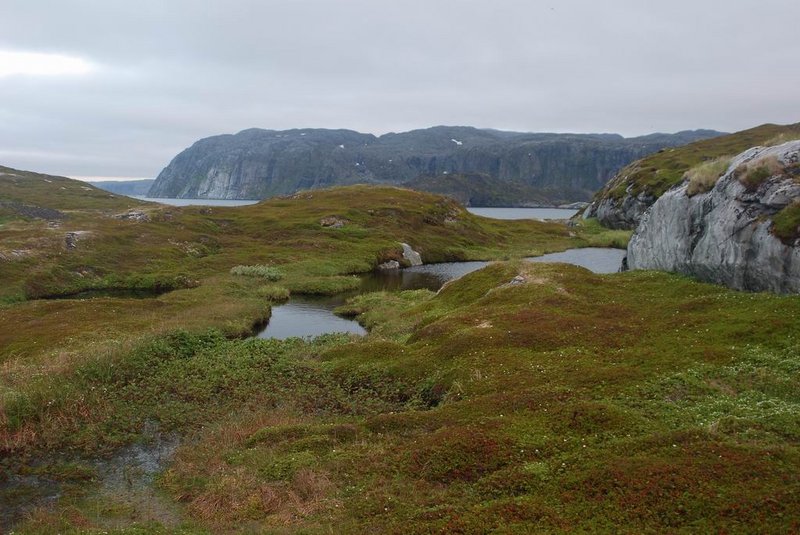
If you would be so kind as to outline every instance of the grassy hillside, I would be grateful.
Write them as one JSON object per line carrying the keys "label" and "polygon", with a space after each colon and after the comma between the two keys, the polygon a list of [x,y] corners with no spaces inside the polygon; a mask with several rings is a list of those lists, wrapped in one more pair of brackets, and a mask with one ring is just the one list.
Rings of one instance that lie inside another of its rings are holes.
{"label": "grassy hillside", "polygon": [[102,211],[121,210],[141,205],[138,201],[104,191],[84,182],[63,177],[18,170],[0,166],[0,208],[7,217],[14,215],[18,217],[31,217],[35,214],[27,214],[14,209],[20,205],[60,210]]}
{"label": "grassy hillside", "polygon": [[[70,368],[72,360],[119,343],[148,334],[164,333],[179,328],[197,330],[214,327],[231,336],[246,334],[269,317],[269,299],[292,293],[330,293],[350,289],[359,282],[349,274],[364,272],[389,259],[401,259],[400,241],[411,244],[427,262],[524,256],[579,246],[624,243],[625,237],[590,225],[567,230],[563,225],[524,221],[495,221],[471,215],[454,202],[441,197],[399,189],[358,186],[298,194],[244,207],[171,207],[121,198],[69,179],[14,172],[14,176],[0,176],[0,197],[30,210],[9,212],[0,223],[0,354],[0,360],[25,377],[28,364]],[[277,274],[278,281],[233,275],[231,269],[241,265],[266,265]],[[339,227],[322,225],[329,217],[343,224]],[[55,299],[69,297],[101,297],[92,299]],[[77,210],[84,196],[87,208]],[[57,365],[52,363],[53,354],[59,355]]]}
{"label": "grassy hillside", "polygon": [[681,147],[663,150],[639,160],[625,167],[600,191],[594,197],[595,202],[606,198],[621,199],[629,192],[633,196],[645,192],[658,197],[669,188],[682,180],[686,172],[699,164],[719,157],[736,155],[751,147],[768,143],[772,144],[800,138],[800,123],[790,125],[779,125],[769,124],[732,134],[692,143]]}
{"label": "grassy hillside", "polygon": [[[494,221],[476,217],[446,198],[393,188],[349,187],[303,193],[241,208],[170,207],[91,195],[89,209],[67,208],[50,177],[27,184],[15,202],[62,214],[51,219],[14,212],[0,222],[0,292],[0,505],[0,526],[20,504],[41,503],[15,526],[16,533],[366,533],[695,532],[789,533],[800,525],[799,298],[735,292],[672,275],[640,272],[600,276],[573,266],[523,263],[514,257],[579,246],[624,242],[626,235],[585,222],[576,227],[527,221]],[[325,293],[348,287],[352,274],[399,255],[398,241],[410,242],[426,260],[508,258],[433,292],[372,293],[359,296],[340,311],[357,317],[371,332],[363,338],[329,334],[312,341],[244,338],[270,315],[270,300],[282,290]],[[128,455],[152,460],[158,474],[115,469],[115,459]],[[92,289],[92,298],[50,299]],[[65,234],[83,232],[68,247]]]}

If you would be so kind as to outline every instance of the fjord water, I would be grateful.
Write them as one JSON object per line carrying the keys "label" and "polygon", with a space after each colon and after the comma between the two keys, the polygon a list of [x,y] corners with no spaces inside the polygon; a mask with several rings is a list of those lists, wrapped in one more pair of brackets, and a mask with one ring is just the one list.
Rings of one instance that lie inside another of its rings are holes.
{"label": "fjord water", "polygon": [[554,208],[507,208],[485,207],[468,207],[467,210],[472,214],[488,218],[508,220],[531,219],[551,220],[560,219],[568,219],[574,216],[578,211],[574,209]]}
{"label": "fjord water", "polygon": [[173,198],[153,198],[139,195],[135,195],[130,197],[132,197],[140,200],[175,206],[191,206],[195,205],[202,206],[219,206],[232,207],[256,204],[260,200],[239,200],[217,199],[195,199]]}
{"label": "fjord water", "polygon": [[[556,208],[504,208],[482,207],[468,207],[468,211],[473,214],[488,218],[509,220],[524,219],[540,219],[544,220],[563,219],[568,219],[577,213],[577,210]],[[171,198],[154,198],[138,195],[131,196],[140,200],[176,206],[227,206],[231,207],[256,204],[260,200],[197,199]]]}
{"label": "fjord water", "polygon": [[[344,332],[362,335],[367,333],[356,321],[336,316],[332,311],[350,298],[361,293],[384,290],[389,291],[423,289],[437,291],[448,281],[485,267],[489,262],[474,261],[431,264],[390,271],[365,274],[361,278],[362,282],[360,290],[331,297],[293,297],[287,303],[273,307],[269,324],[257,336],[261,338],[311,337],[334,332]],[[613,273],[619,271],[626,250],[606,248],[583,248],[525,259],[532,262],[563,262],[583,267],[597,273]]]}

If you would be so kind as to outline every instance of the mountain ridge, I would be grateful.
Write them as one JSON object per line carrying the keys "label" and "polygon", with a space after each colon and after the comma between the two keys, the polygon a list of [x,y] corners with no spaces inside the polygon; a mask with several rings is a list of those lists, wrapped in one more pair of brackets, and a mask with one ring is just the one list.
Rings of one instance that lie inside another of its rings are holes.
{"label": "mountain ridge", "polygon": [[554,203],[586,200],[623,166],[638,158],[661,149],[721,134],[714,131],[702,130],[624,138],[617,134],[563,134],[511,132],[460,126],[437,126],[429,128],[376,136],[345,129],[310,129],[273,130],[249,128],[234,134],[223,134],[200,139],[176,156],[159,175],[148,193],[149,197],[210,198],[236,199],[245,198],[263,198],[294,193],[299,190],[360,183],[400,185],[422,177],[452,174],[483,174],[495,179],[523,184],[532,191],[532,198],[519,200],[540,202],[542,195]]}

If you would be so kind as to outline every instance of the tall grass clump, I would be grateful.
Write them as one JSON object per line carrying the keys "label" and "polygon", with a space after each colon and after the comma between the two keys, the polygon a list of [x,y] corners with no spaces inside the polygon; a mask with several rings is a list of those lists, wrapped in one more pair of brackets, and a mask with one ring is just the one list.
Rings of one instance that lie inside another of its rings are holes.
{"label": "tall grass clump", "polygon": [[685,178],[689,181],[686,193],[690,196],[710,191],[714,186],[718,180],[727,170],[730,164],[731,157],[726,155],[718,157],[695,166],[685,173]]}
{"label": "tall grass clump", "polygon": [[283,276],[282,272],[278,269],[272,266],[262,265],[238,265],[229,270],[232,275],[253,277],[257,277],[272,281],[279,281]]}
{"label": "tall grass clump", "polygon": [[796,133],[785,132],[781,133],[766,141],[763,145],[768,147],[780,145],[791,141],[800,140],[800,136]]}
{"label": "tall grass clump", "polygon": [[755,191],[763,182],[772,177],[784,174],[785,168],[783,164],[774,156],[769,156],[756,159],[741,165],[736,170],[737,176],[740,182],[750,191]]}

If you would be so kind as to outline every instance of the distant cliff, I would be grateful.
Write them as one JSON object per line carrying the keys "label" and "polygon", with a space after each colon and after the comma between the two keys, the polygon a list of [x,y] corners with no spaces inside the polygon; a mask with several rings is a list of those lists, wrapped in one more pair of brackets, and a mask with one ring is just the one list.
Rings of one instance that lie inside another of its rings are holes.
{"label": "distant cliff", "polygon": [[512,183],[517,191],[526,194],[516,204],[588,200],[618,170],[632,161],[661,149],[721,135],[717,132],[704,130],[626,138],[613,134],[531,134],[478,129],[469,127],[435,127],[427,129],[377,137],[348,130],[305,129],[282,131],[251,129],[232,135],[223,135],[202,139],[176,156],[159,175],[148,193],[150,197],[253,199],[293,193],[298,190],[357,183],[420,184],[429,179],[452,174],[486,176],[494,189],[497,180]]}

